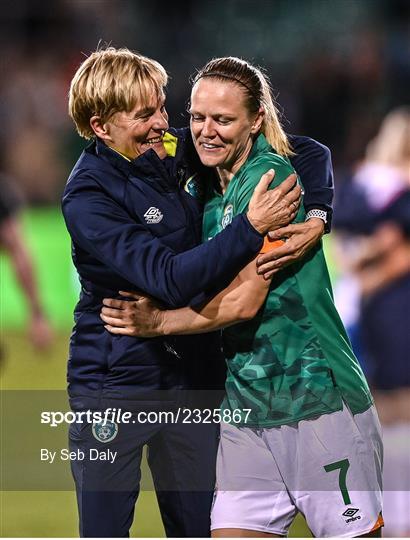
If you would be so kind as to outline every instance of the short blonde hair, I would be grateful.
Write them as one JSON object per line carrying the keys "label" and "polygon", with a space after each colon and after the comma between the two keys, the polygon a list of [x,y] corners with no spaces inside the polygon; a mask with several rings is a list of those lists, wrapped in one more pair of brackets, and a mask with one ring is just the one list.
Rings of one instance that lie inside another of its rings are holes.
{"label": "short blonde hair", "polygon": [[153,96],[160,96],[167,83],[168,78],[165,69],[156,61],[123,48],[118,49],[111,47],[93,52],[80,66],[71,81],[69,93],[69,115],[73,120],[80,136],[89,139],[95,135],[90,125],[91,116],[98,115],[103,123],[109,120],[116,112],[131,111],[137,103],[141,104],[141,108],[148,107],[152,102]]}
{"label": "short blonde hair", "polygon": [[264,111],[264,117],[261,129],[267,140],[277,153],[283,156],[289,156],[294,155],[286,135],[279,120],[279,113],[274,100],[272,93],[269,79],[265,73],[259,68],[242,59],[235,57],[224,57],[213,59],[206,64],[196,75],[193,79],[193,85],[202,78],[207,77],[213,77],[222,81],[231,81],[239,85],[245,93],[245,104],[250,114],[256,114],[261,107]]}

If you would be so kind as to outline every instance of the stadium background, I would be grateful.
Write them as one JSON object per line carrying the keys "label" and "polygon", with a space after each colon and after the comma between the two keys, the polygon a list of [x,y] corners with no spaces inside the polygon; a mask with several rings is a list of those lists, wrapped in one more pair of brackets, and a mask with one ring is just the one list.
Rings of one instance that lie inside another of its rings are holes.
{"label": "stadium background", "polygon": [[[2,369],[1,390],[27,391],[64,390],[67,344],[79,286],[70,259],[70,244],[59,210],[59,199],[68,174],[83,146],[83,142],[75,133],[66,112],[67,91],[70,78],[85,55],[102,43],[128,47],[159,60],[171,75],[166,106],[173,126],[187,124],[186,107],[189,91],[188,76],[213,56],[234,55],[243,57],[266,67],[285,113],[284,121],[287,131],[313,136],[332,149],[337,185],[343,182],[363,154],[366,144],[376,132],[384,115],[394,107],[405,103],[409,86],[409,3],[405,0],[233,0],[208,1],[55,0],[51,3],[40,0],[2,0],[0,36],[2,54],[0,86],[0,170],[12,178],[26,206],[22,214],[25,236],[35,263],[42,300],[55,332],[55,341],[47,352],[37,352],[26,339],[26,305],[5,254],[0,254],[1,303],[0,307],[1,341],[4,358]],[[1,536],[74,536],[78,533],[74,491],[22,491],[10,487],[1,494]],[[145,491],[139,500],[133,533],[137,536],[162,536],[163,532],[153,492]],[[332,259],[331,236],[325,240],[333,277],[337,279],[337,268]],[[299,520],[292,535],[305,534],[304,524]],[[31,430],[23,422],[16,419],[15,430]],[[3,459],[0,466],[3,473],[10,465]],[[8,435],[3,431],[2,450]],[[16,449],[17,463],[21,449]]]}

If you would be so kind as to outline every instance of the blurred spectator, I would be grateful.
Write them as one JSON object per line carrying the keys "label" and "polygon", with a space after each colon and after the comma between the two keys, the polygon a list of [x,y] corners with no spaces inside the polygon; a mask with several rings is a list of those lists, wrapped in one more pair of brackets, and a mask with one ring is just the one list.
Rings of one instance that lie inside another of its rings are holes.
{"label": "blurred spectator", "polygon": [[9,256],[17,278],[28,304],[30,314],[29,327],[29,337],[32,343],[36,348],[43,349],[48,347],[51,343],[53,336],[51,328],[42,308],[36,283],[32,260],[24,239],[18,214],[20,206],[20,202],[18,197],[13,189],[11,184],[5,176],[0,175],[0,248],[3,248]]}
{"label": "blurred spectator", "polygon": [[[159,60],[172,74],[167,104],[173,125],[180,127],[187,123],[187,118],[181,114],[189,92],[188,75],[211,56],[240,55],[270,67],[280,91],[280,99],[292,124],[290,131],[309,134],[331,147],[336,172],[347,171],[364,151],[363,143],[373,136],[380,120],[387,110],[406,100],[410,73],[409,2],[405,0],[363,0],[356,2],[309,0],[299,2],[297,11],[288,0],[260,0],[256,10],[253,1],[214,2],[218,15],[206,3],[189,0],[169,4],[156,0],[124,0],[120,3],[107,0],[54,0],[52,11],[42,0],[2,0],[6,3],[0,17],[2,56],[0,86],[0,119],[3,130],[0,139],[3,154],[0,166],[17,181],[30,204],[57,203],[65,180],[81,147],[79,140],[73,138],[66,112],[66,98],[69,80],[86,54],[100,43],[127,47]],[[274,45],[276,35],[281,35],[280,48]],[[220,22],[230,20],[229,26]],[[151,39],[161,35],[165,39]]]}
{"label": "blurred spectator", "polygon": [[68,127],[66,119],[66,98],[67,88],[65,79],[64,64],[47,51],[29,60],[15,54],[13,68],[9,74],[2,93],[2,104],[0,108],[4,128],[0,140],[2,151],[2,166],[12,178],[16,180],[26,199],[31,203],[53,203],[58,199],[63,183],[67,166],[64,162],[63,139]]}
{"label": "blurred spectator", "polygon": [[336,298],[343,319],[354,339],[355,333],[354,326],[358,318],[359,292],[360,287],[357,276],[353,270],[360,262],[367,244],[367,236],[374,230],[378,217],[399,194],[410,187],[410,107],[401,107],[389,113],[383,121],[377,136],[368,144],[365,159],[358,168],[350,181],[338,186],[334,220],[335,230],[339,232],[336,250],[342,269],[342,276],[335,290]]}
{"label": "blurred spectator", "polygon": [[380,223],[368,241],[368,250],[357,270],[362,286],[362,302],[360,322],[362,341],[367,363],[371,365],[371,381],[376,404],[383,427],[385,456],[384,465],[384,513],[386,524],[386,535],[410,537],[410,330],[410,191],[406,191],[379,216]]}
{"label": "blurred spectator", "polygon": [[[410,302],[410,108],[402,107],[387,115],[376,138],[369,143],[364,163],[359,167],[350,184],[344,187],[335,210],[334,226],[344,232],[339,239],[349,266],[348,276],[344,278],[343,292],[338,294],[336,300],[343,297],[344,313],[349,313],[349,323],[353,341],[359,348],[359,352],[370,381],[384,432],[385,461],[384,468],[384,514],[386,525],[386,536],[410,536],[410,528]],[[354,289],[347,295],[346,283],[354,282]]]}

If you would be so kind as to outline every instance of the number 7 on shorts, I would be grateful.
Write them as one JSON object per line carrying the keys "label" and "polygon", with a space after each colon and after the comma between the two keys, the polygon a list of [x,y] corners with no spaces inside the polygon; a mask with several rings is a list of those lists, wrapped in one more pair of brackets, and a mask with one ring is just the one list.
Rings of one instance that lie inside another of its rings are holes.
{"label": "number 7 on shorts", "polygon": [[346,505],[351,504],[351,501],[348,490],[347,491],[346,480],[347,472],[350,466],[350,463],[348,459],[342,459],[344,460],[337,461],[324,466],[325,472],[330,472],[338,469],[340,470],[339,475],[339,486],[343,499],[343,500]]}

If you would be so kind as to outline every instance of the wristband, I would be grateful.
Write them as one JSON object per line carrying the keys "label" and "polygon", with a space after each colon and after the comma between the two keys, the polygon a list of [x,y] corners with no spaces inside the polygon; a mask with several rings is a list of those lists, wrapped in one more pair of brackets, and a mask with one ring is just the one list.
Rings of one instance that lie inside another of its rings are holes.
{"label": "wristband", "polygon": [[312,218],[318,218],[322,220],[326,225],[327,221],[327,212],[323,210],[317,209],[312,209],[307,212],[306,216],[305,221],[307,221]]}

